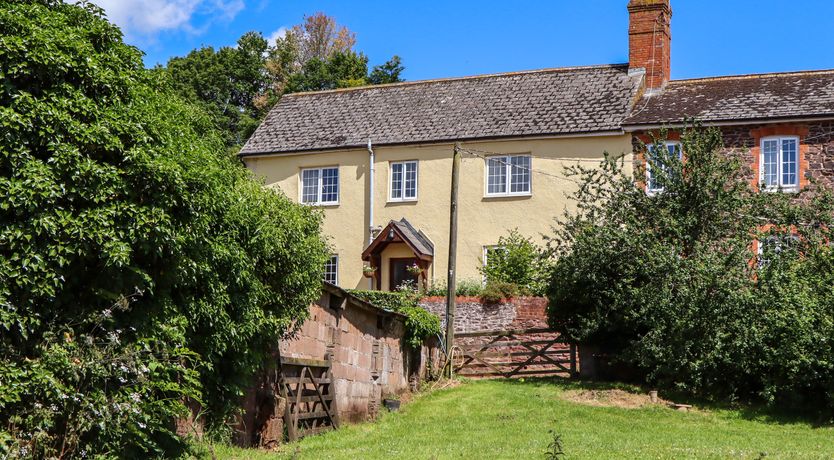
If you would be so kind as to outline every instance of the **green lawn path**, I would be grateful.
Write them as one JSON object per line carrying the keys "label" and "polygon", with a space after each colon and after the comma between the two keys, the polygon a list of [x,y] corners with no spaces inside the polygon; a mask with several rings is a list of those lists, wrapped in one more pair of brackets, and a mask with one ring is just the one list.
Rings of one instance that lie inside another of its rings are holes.
{"label": "green lawn path", "polygon": [[461,386],[420,396],[397,413],[385,414],[378,422],[347,426],[336,432],[307,438],[297,443],[283,446],[279,453],[214,446],[219,459],[276,459],[289,458],[312,459],[514,459],[543,458],[551,439],[550,429],[561,435],[566,459],[679,459],[686,458],[725,459],[834,459],[834,430],[830,427],[817,428],[803,422],[784,422],[731,410],[715,410],[684,413],[661,407],[626,409],[611,407],[595,407],[568,401],[559,396],[567,389],[580,388],[580,384],[557,380],[528,380],[524,382],[495,380],[470,382]]}

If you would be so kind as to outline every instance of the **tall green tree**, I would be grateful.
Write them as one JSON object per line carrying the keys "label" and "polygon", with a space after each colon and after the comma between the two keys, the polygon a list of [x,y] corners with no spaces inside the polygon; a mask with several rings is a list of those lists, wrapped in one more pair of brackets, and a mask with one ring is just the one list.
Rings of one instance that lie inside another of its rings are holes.
{"label": "tall green tree", "polygon": [[245,142],[272,106],[285,94],[291,92],[323,90],[373,84],[400,82],[404,68],[399,57],[395,56],[384,64],[376,66],[369,72],[368,59],[363,53],[355,51],[356,35],[345,26],[339,25],[333,17],[318,12],[310,16],[305,16],[302,23],[295,25],[273,43],[268,43],[260,32],[246,32],[238,41],[236,46],[217,49],[206,47],[195,50],[184,56],[170,59],[165,68],[160,71],[167,74],[172,88],[183,97],[200,105],[212,116],[217,127],[223,133],[227,146],[234,151]]}
{"label": "tall green tree", "polygon": [[371,84],[382,84],[402,81],[401,74],[404,69],[399,56],[394,56],[384,64],[375,66],[368,72],[368,58],[363,54],[355,51],[356,35],[346,27],[338,24],[334,18],[318,11],[313,16],[305,16],[303,22],[291,28],[270,47],[266,67],[271,79],[271,88],[260,99],[262,105],[267,106],[273,103],[283,94],[291,92],[323,90]]}
{"label": "tall green tree", "polygon": [[383,64],[375,66],[371,71],[368,77],[368,83],[373,85],[395,83],[403,81],[400,74],[404,71],[404,67],[401,62],[401,58],[395,55],[388,61]]}
{"label": "tall green tree", "polygon": [[246,32],[237,42],[237,46],[217,49],[206,47],[195,50],[184,57],[175,57],[169,60],[167,69],[173,89],[186,98],[201,105],[214,119],[219,130],[225,134],[227,144],[233,146],[242,144],[255,129],[263,114],[261,109],[255,103],[256,97],[266,91],[269,81],[265,67],[266,61],[267,42],[259,32]]}
{"label": "tall green tree", "polygon": [[308,304],[318,296],[326,248],[320,233],[320,214],[264,187],[228,153],[214,121],[200,108],[168,91],[161,74],[144,69],[140,51],[123,43],[121,32],[104,18],[101,10],[90,4],[70,5],[58,0],[3,2],[0,9],[0,174],[0,456],[46,458],[94,456],[138,458],[174,456],[185,446],[171,431],[173,417],[184,414],[186,399],[201,401],[210,425],[222,425],[239,403],[240,394],[283,333],[306,315]]}
{"label": "tall green tree", "polygon": [[285,89],[287,93],[307,91],[316,91],[365,85],[366,83],[368,57],[352,51],[346,52],[336,52],[325,60],[314,58],[306,62],[298,73],[294,74],[289,78]]}

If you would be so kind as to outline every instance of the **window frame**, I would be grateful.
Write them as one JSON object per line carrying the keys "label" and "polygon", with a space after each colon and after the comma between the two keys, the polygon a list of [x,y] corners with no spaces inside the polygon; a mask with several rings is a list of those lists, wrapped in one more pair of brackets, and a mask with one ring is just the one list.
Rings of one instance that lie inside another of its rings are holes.
{"label": "window frame", "polygon": [[[300,169],[298,177],[299,179],[299,190],[298,201],[302,204],[312,206],[337,206],[340,204],[341,186],[341,178],[340,169],[338,165],[334,166],[308,167]],[[323,170],[336,170],[336,201],[322,201],[323,193]],[[304,173],[308,171],[318,171],[317,186],[317,196],[315,202],[304,202]]]}
{"label": "window frame", "polygon": [[[776,135],[763,137],[759,140],[759,155],[758,162],[759,168],[758,175],[759,179],[758,183],[763,191],[774,192],[782,191],[785,192],[798,192],[800,187],[801,173],[800,169],[801,161],[800,162],[801,150],[800,137],[796,135]],[[766,141],[776,141],[778,146],[777,155],[777,168],[776,172],[777,180],[775,185],[765,185],[765,148],[764,146]],[[783,141],[790,140],[795,141],[795,183],[787,185],[783,184],[784,165],[783,152]]]}
{"label": "window frame", "polygon": [[[508,154],[492,155],[484,157],[484,198],[527,196],[532,196],[532,185],[533,180],[532,167],[532,154],[528,153],[517,153],[513,154]],[[520,192],[511,192],[512,182],[512,169],[513,167],[511,157],[525,157],[529,159],[529,164],[527,178],[528,190]],[[505,192],[492,193],[489,191],[490,165],[490,160],[495,160],[503,158],[505,181],[504,180]]]}
{"label": "window frame", "polygon": [[801,237],[796,233],[787,234],[774,234],[766,236],[764,239],[756,239],[757,247],[756,251],[757,255],[757,266],[762,267],[770,263],[770,259],[764,259],[764,250],[766,245],[772,245],[777,253],[782,251],[784,247],[789,247],[794,244],[798,245]]}
{"label": "window frame", "polygon": [[[487,267],[488,259],[488,252],[493,251],[505,249],[505,246],[497,244],[490,245],[482,245],[482,257],[481,261],[483,270]],[[482,285],[485,285],[487,280],[486,278],[486,274],[482,274]]]}
{"label": "window frame", "polygon": [[484,245],[482,248],[482,266],[486,268],[488,261],[488,253],[491,251],[501,250],[505,249],[505,246],[497,244],[490,245]]}
{"label": "window frame", "polygon": [[[647,145],[646,156],[646,168],[645,187],[647,194],[652,195],[664,192],[666,187],[651,188],[652,180],[651,181],[652,175],[651,171],[652,169],[652,162],[651,158],[653,154],[652,150],[655,144],[653,143]],[[682,145],[680,141],[672,140],[667,140],[662,143],[666,148],[668,152],[670,146],[676,146],[679,160],[683,159]]]}
{"label": "window frame", "polygon": [[330,283],[338,286],[339,274],[339,258],[338,254],[331,254],[329,259],[325,263],[325,268],[322,280],[326,282],[331,282],[327,280],[328,270],[327,272],[328,266],[332,264],[334,267],[333,277],[334,281]]}
{"label": "window frame", "polygon": [[[388,202],[414,202],[418,201],[419,191],[419,160],[403,160],[401,161],[393,161],[389,162],[388,171]],[[406,188],[405,184],[406,164],[413,163],[415,172],[414,193],[414,197],[405,197]],[[394,172],[393,174],[394,165],[402,165],[403,167],[401,183],[401,196],[398,198],[393,196],[393,182]]]}

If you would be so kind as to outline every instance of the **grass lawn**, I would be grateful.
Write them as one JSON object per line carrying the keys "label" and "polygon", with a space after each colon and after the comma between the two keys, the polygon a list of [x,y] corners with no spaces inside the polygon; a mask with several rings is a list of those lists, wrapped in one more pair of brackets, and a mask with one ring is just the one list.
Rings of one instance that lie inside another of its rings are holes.
{"label": "grass lawn", "polygon": [[455,388],[437,391],[420,396],[397,413],[387,413],[376,422],[344,427],[338,431],[308,438],[296,443],[283,446],[279,453],[214,446],[219,459],[383,459],[510,458],[514,459],[543,458],[552,439],[550,429],[561,436],[566,459],[625,459],[740,458],[744,459],[805,458],[834,459],[834,430],[830,427],[816,428],[807,423],[775,420],[766,416],[731,410],[698,410],[686,413],[655,405],[633,408],[595,406],[570,400],[567,396],[580,394],[583,389],[604,389],[560,380],[528,380],[524,382],[495,380],[470,382]]}

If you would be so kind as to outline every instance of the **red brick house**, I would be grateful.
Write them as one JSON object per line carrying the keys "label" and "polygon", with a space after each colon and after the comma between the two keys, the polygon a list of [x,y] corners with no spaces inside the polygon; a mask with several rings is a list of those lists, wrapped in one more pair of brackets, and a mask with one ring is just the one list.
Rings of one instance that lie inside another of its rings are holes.
{"label": "red brick house", "polygon": [[623,122],[623,129],[644,142],[649,139],[648,134],[662,127],[672,130],[669,136],[672,146],[676,135],[673,129],[682,127],[687,119],[697,119],[705,125],[719,127],[723,132],[726,149],[744,155],[751,170],[750,184],[791,192],[807,187],[814,189],[813,182],[834,186],[834,70],[742,75],[680,80],[670,80],[671,20],[672,12],[669,0],[631,0],[628,7],[630,15],[629,36],[629,67],[646,69],[645,90]]}

